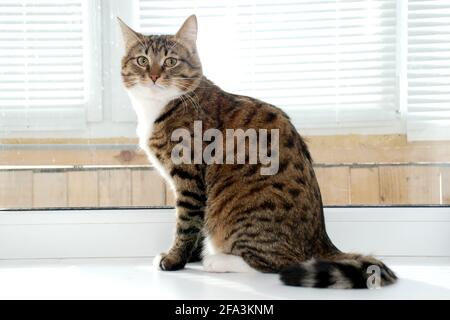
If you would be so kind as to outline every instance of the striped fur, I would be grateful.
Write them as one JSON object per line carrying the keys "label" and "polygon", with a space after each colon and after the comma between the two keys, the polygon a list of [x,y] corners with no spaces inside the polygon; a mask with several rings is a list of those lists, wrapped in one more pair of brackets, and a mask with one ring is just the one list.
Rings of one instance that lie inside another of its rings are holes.
{"label": "striped fur", "polygon": [[[175,35],[157,35],[145,36],[135,32],[122,23],[126,52],[122,60],[122,76],[124,84],[129,93],[138,116],[138,133],[141,147],[176,192],[177,227],[173,245],[167,253],[162,254],[158,264],[162,270],[178,270],[184,267],[187,261],[200,261],[204,238],[215,255],[216,259],[208,258],[207,270],[234,271],[231,266],[238,266],[240,271],[246,269],[244,264],[261,272],[281,273],[282,280],[288,285],[319,286],[348,288],[361,286],[365,276],[364,269],[369,262],[382,267],[382,285],[394,282],[396,276],[380,262],[372,258],[340,253],[330,240],[326,232],[320,191],[307,145],[290,121],[289,117],[279,108],[254,98],[232,94],[224,91],[204,76],[195,43],[197,26],[195,17],[191,16]],[[170,137],[174,130],[184,128],[193,136],[194,121],[202,121],[203,130],[218,129],[225,135],[225,129],[279,129],[280,139],[278,172],[274,175],[260,175],[261,164],[174,164],[171,159],[171,153],[177,142],[171,141]],[[176,66],[165,68],[164,60],[171,57],[178,59]],[[221,261],[230,261],[228,266],[216,266]],[[148,61],[148,65],[140,65],[138,61]]]}
{"label": "striped fur", "polygon": [[[306,262],[291,266],[281,271],[280,276],[281,281],[287,285],[294,286],[321,288],[354,289],[361,289],[381,287],[394,283],[397,279],[396,275],[384,264],[380,261],[372,257],[368,256],[345,254],[337,254],[324,259],[312,259]],[[378,268],[380,275],[375,275],[374,267]],[[374,275],[379,277],[378,284],[375,278],[370,278]]]}

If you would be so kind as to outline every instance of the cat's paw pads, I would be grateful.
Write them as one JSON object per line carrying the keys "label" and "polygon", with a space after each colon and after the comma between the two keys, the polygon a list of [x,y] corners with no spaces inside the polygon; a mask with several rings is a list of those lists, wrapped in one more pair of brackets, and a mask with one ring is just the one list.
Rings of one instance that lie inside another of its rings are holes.
{"label": "cat's paw pads", "polygon": [[162,253],[154,258],[153,262],[153,266],[158,270],[169,271],[174,271],[179,270],[184,268],[186,262],[180,260],[178,256]]}

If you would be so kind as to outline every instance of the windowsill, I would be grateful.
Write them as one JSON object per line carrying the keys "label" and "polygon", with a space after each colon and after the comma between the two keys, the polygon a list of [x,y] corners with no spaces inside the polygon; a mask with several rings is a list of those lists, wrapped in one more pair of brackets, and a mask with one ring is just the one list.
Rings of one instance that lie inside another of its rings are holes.
{"label": "windowsill", "polygon": [[393,286],[379,290],[324,290],[295,288],[283,286],[275,274],[213,274],[203,272],[199,264],[189,264],[186,269],[178,272],[161,272],[153,269],[151,257],[167,250],[172,242],[175,225],[175,213],[173,207],[156,208],[87,210],[5,211],[0,213],[0,299],[208,299],[411,299],[428,298],[441,299],[450,297],[450,207],[326,207],[325,212],[327,230],[334,243],[343,251],[358,252],[380,256],[400,276],[400,281]]}
{"label": "windowsill", "polygon": [[172,299],[176,300],[185,299],[201,300],[206,299],[293,299],[297,300],[308,299],[448,299],[450,295],[450,258],[388,258],[382,259],[400,276],[397,284],[377,290],[350,290],[316,289],[289,287],[282,285],[276,274],[217,274],[204,272],[199,263],[187,265],[186,269],[175,272],[164,272],[155,270],[152,266],[152,258],[145,258],[45,260],[10,261],[0,261],[0,299]]}

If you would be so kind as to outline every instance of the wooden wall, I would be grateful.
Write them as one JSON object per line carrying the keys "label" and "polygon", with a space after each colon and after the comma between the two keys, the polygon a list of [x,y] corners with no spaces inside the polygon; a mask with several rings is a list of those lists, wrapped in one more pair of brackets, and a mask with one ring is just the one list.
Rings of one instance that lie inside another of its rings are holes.
{"label": "wooden wall", "polygon": [[[127,165],[147,165],[148,161],[142,152],[137,151],[137,140],[105,139],[15,139],[0,139],[0,166],[33,166],[63,165],[68,166],[87,166],[110,165],[114,166]],[[316,164],[336,165],[347,164],[411,164],[418,163],[423,164],[450,163],[450,141],[435,141],[409,142],[405,135],[343,135],[339,136],[315,136],[305,137]]]}
{"label": "wooden wall", "polygon": [[[0,171],[0,208],[84,207],[148,206],[174,205],[173,194],[155,170],[149,167],[129,168],[51,169],[40,169],[20,170],[12,169]],[[353,165],[316,165],[315,170],[323,195],[324,203],[328,205],[393,204],[450,204],[450,166],[444,165],[373,165],[369,166]]]}
{"label": "wooden wall", "polygon": [[385,165],[363,166],[356,165],[352,166],[340,166],[316,167],[316,173],[322,192],[325,204],[332,205],[343,205],[347,204],[356,205],[376,205],[431,204],[450,204],[450,184],[449,167],[445,165]]}
{"label": "wooden wall", "polygon": [[166,205],[166,188],[163,180],[156,171],[148,168],[134,169],[124,168],[122,169],[99,169],[77,170],[58,169],[44,170],[8,170],[0,171],[0,207],[6,208],[35,207],[101,207],[134,206]]}
{"label": "wooden wall", "polygon": [[[136,149],[136,141],[132,139],[99,139],[95,140],[71,139],[10,139],[0,141],[0,208],[37,207],[91,207],[173,205],[173,196],[157,173],[148,166],[148,162],[144,154]],[[326,205],[393,204],[450,204],[450,141],[409,142],[405,135],[344,135],[306,137],[309,147],[316,164],[315,169]]]}

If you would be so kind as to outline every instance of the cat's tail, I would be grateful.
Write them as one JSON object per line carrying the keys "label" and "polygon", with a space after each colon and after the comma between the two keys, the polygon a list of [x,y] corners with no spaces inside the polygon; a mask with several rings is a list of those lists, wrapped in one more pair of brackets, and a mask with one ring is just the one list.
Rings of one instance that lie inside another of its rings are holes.
{"label": "cat's tail", "polygon": [[289,267],[280,272],[281,281],[286,285],[295,286],[321,288],[334,288],[341,289],[364,288],[374,288],[389,285],[395,283],[397,278],[393,271],[388,268],[384,263],[370,256],[365,256],[354,254],[337,253],[324,258],[316,259],[312,259],[301,264]]}

